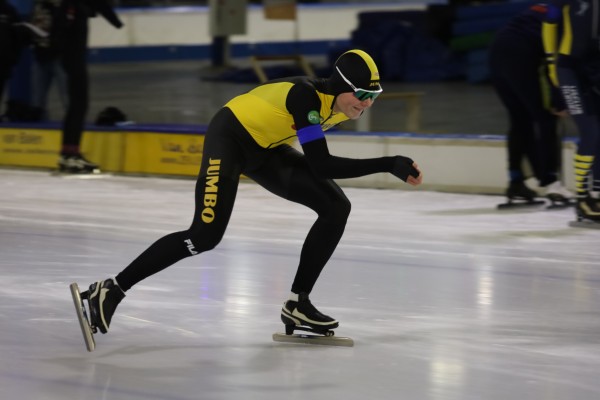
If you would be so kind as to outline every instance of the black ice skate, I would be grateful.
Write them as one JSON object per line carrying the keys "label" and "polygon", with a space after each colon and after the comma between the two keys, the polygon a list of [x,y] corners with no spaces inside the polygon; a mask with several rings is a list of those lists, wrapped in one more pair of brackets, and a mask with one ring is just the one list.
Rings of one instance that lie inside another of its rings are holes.
{"label": "black ice skate", "polygon": [[80,154],[74,155],[60,155],[58,162],[58,170],[60,173],[77,174],[95,174],[100,173],[99,165],[90,161],[85,158]]}
{"label": "black ice skate", "polygon": [[[285,326],[285,334],[277,333],[273,334],[273,341],[318,344],[344,346],[353,346],[353,339],[342,337],[334,337],[334,329],[339,326],[338,321],[320,312],[314,307],[310,301],[307,293],[300,293],[298,301],[287,300],[284,304],[281,311],[281,319]],[[311,333],[313,334],[294,334],[294,331],[302,331]]]}
{"label": "black ice skate", "polygon": [[538,206],[546,203],[542,200],[537,199],[538,195],[536,192],[526,186],[524,182],[520,181],[511,181],[506,191],[507,202],[498,205],[497,209],[506,209],[518,207],[523,207]]}
{"label": "black ice skate", "polygon": [[[99,329],[102,334],[107,333],[113,315],[117,306],[125,296],[124,292],[120,288],[112,279],[96,282],[91,285],[88,291],[80,293],[77,283],[71,283],[70,288],[80,325],[88,351],[93,351],[95,348],[95,341],[93,336]],[[87,311],[85,305],[83,300],[87,300]]]}
{"label": "black ice skate", "polygon": [[576,221],[571,222],[569,225],[573,227],[579,227],[600,229],[600,205],[598,200],[588,196],[577,199],[576,208]]}
{"label": "black ice skate", "polygon": [[96,327],[104,334],[108,332],[110,323],[117,306],[125,296],[125,294],[112,278],[107,280],[95,282],[89,288],[89,297],[88,299],[91,317],[92,326]]}

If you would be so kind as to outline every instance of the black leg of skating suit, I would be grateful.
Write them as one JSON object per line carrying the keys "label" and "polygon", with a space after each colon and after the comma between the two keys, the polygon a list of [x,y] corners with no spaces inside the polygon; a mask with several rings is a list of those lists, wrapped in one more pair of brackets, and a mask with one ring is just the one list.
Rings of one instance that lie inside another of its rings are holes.
{"label": "black leg of skating suit", "polygon": [[273,193],[284,198],[307,206],[317,213],[317,220],[309,232],[302,250],[300,262],[292,290],[299,292],[310,292],[322,270],[341,238],[350,209],[350,203],[341,190],[332,180],[318,178],[313,175],[300,152],[288,146],[280,146],[273,149],[263,149],[254,142],[229,110],[225,108],[218,112],[210,123],[205,139],[202,164],[196,187],[196,209],[193,221],[188,230],[170,234],[155,242],[116,277],[119,284],[124,291],[130,289],[133,285],[182,259],[214,248],[223,237],[234,205],[240,174],[244,173]]}
{"label": "black leg of skating suit", "polygon": [[298,269],[291,289],[294,293],[311,292],[323,268],[331,256],[343,234],[351,206],[349,201],[343,192],[333,180],[318,178],[311,171],[303,155],[293,148],[286,146],[280,146],[275,150],[266,163],[257,170],[249,172],[247,175],[273,193],[288,200],[304,205],[317,213],[317,219],[311,228],[305,240],[302,250]]}
{"label": "black leg of skating suit", "polygon": [[[202,162],[195,190],[195,213],[189,229],[167,235],[155,242],[116,277],[119,284],[124,291],[129,290],[136,283],[187,257],[212,249],[220,242],[224,234],[232,212],[241,172],[244,165],[246,156],[243,148],[239,143],[232,126],[235,119],[229,110],[224,109],[217,113],[209,125],[205,138]],[[216,166],[219,159],[218,169]]]}

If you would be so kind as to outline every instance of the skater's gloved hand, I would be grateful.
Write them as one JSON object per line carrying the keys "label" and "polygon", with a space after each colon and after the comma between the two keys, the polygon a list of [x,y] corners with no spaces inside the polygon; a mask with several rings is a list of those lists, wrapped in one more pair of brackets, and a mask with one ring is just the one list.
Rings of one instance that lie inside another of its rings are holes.
{"label": "skater's gloved hand", "polygon": [[417,165],[413,160],[407,157],[401,156],[395,156],[395,158],[391,173],[402,180],[414,186],[421,184],[422,180],[422,174]]}

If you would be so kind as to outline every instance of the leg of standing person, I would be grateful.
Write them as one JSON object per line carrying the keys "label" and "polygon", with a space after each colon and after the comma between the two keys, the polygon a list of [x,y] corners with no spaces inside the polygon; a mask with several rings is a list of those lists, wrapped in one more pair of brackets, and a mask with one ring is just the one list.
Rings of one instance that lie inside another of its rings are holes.
{"label": "leg of standing person", "polygon": [[538,62],[537,74],[532,77],[527,84],[521,86],[520,97],[527,108],[533,121],[534,129],[534,135],[533,146],[529,148],[529,153],[528,158],[535,161],[533,167],[535,175],[541,187],[545,187],[557,181],[559,172],[559,158],[557,142],[558,141],[557,124],[557,117],[550,112],[549,106],[544,99],[544,88],[540,84],[542,77]]}
{"label": "leg of standing person", "polygon": [[48,120],[47,99],[54,76],[53,69],[54,60],[41,60],[34,56],[34,61],[32,67],[32,104],[34,115],[34,120],[39,121],[44,121]]}
{"label": "leg of standing person", "polygon": [[59,100],[65,113],[68,109],[67,78],[61,60],[57,59],[40,60],[36,58],[32,67],[32,105],[38,121],[46,121],[50,119],[48,107],[48,96],[51,91],[52,84],[55,83],[54,87],[56,88]]}
{"label": "leg of standing person", "polygon": [[576,195],[578,204],[577,208],[579,214],[591,219],[600,219],[600,207],[591,199],[592,184],[591,180],[595,162],[595,156],[598,144],[598,135],[600,131],[600,117],[594,109],[595,95],[582,84],[582,77],[578,77],[572,68],[565,68],[561,66],[561,58],[559,58],[558,73],[560,81],[560,85],[568,105],[571,117],[577,127],[579,134],[579,140],[574,161]]}
{"label": "leg of standing person", "polygon": [[[596,200],[600,199],[600,162],[595,162],[592,169],[592,180],[593,178],[592,189],[593,195]],[[595,160],[600,160],[600,139],[597,142],[597,149],[595,155]],[[600,203],[599,206],[600,209]]]}
{"label": "leg of standing person", "polygon": [[590,82],[589,86],[595,88],[591,91],[590,98],[591,106],[594,110],[594,113],[597,117],[597,121],[599,128],[599,133],[596,139],[596,149],[594,155],[595,162],[593,163],[590,175],[590,196],[600,209],[600,202],[597,200],[600,199],[600,52],[598,52],[594,61],[589,63],[588,67],[585,70],[590,74]]}
{"label": "leg of standing person", "polygon": [[68,106],[63,122],[63,132],[61,152],[58,165],[60,170],[70,172],[91,172],[99,169],[98,165],[87,160],[81,153],[80,145],[89,103],[89,81],[87,63],[88,16],[77,16],[68,27],[61,53],[61,61],[67,78]]}
{"label": "leg of standing person", "polygon": [[[12,48],[11,33],[11,22],[8,8],[4,9],[5,5],[4,1],[0,1],[0,53],[3,57],[0,57],[0,112],[1,110],[1,106],[3,102],[5,86],[9,79],[13,64],[11,57],[5,56],[10,53]],[[11,6],[10,14],[14,14]]]}
{"label": "leg of standing person", "polygon": [[558,117],[551,112],[550,97],[550,86],[542,83],[546,80],[545,71],[540,65],[541,57],[536,57],[537,63],[532,59],[528,62],[522,58],[525,70],[538,71],[527,80],[521,79],[515,87],[522,104],[526,109],[533,123],[533,133],[532,142],[526,148],[527,157],[530,161],[535,175],[541,188],[545,191],[546,196],[554,203],[561,204],[568,204],[573,195],[563,186],[560,180],[560,158],[561,146],[557,128]]}
{"label": "leg of standing person", "polygon": [[[509,199],[517,198],[529,200],[537,197],[537,193],[526,186],[524,182],[523,162],[526,155],[532,155],[531,148],[535,147],[533,121],[528,109],[520,94],[520,85],[531,80],[533,71],[525,65],[521,64],[520,54],[530,52],[530,48],[524,43],[517,40],[511,35],[500,35],[495,38],[490,51],[490,66],[492,82],[496,92],[508,113],[509,119],[509,129],[507,133],[507,145],[509,184],[506,194]],[[514,46],[518,42],[524,49]],[[530,163],[534,164],[530,159]]]}
{"label": "leg of standing person", "polygon": [[3,61],[0,61],[0,116],[2,115],[1,111],[4,97],[4,94],[6,83],[10,77],[10,73],[12,68],[9,66],[3,65]]}
{"label": "leg of standing person", "polygon": [[64,110],[67,110],[69,106],[68,90],[67,85],[67,77],[63,66],[61,62],[57,60],[53,62],[53,76],[56,83],[55,87],[56,87],[59,100]]}

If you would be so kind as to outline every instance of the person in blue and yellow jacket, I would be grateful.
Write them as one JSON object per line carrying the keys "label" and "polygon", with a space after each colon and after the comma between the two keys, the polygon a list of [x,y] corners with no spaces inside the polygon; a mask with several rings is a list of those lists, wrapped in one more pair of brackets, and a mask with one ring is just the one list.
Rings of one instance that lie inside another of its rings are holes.
{"label": "person in blue and yellow jacket", "polygon": [[548,5],[539,2],[512,18],[507,25],[497,32],[490,48],[490,70],[493,85],[509,116],[509,129],[507,136],[509,183],[506,193],[509,200],[522,199],[530,201],[538,195],[526,185],[522,165],[524,160],[528,160],[536,179],[548,198],[557,203],[568,203],[572,195],[561,183],[559,178],[560,166],[560,149],[557,126],[557,119],[566,115],[565,106],[560,90],[550,84],[545,61],[545,54],[542,39],[542,24],[548,11]]}
{"label": "person in blue and yellow jacket", "polygon": [[595,161],[600,155],[600,0],[556,0],[551,2],[543,28],[543,35],[545,50],[550,68],[553,83],[561,88],[569,112],[578,129],[580,137],[574,161],[577,202],[576,208],[577,218],[600,222],[600,206],[597,199],[592,196],[592,191],[600,191],[600,163]]}
{"label": "person in blue and yellow jacket", "polygon": [[[195,194],[196,211],[189,229],[167,235],[153,244],[115,277],[93,283],[89,291],[92,324],[105,334],[117,305],[133,285],[183,259],[213,249],[221,240],[228,224],[236,196],[240,175],[244,174],[274,194],[295,203],[302,204],[315,212],[317,217],[304,242],[295,278],[291,286],[291,295],[280,313],[285,325],[305,326],[321,332],[338,327],[336,320],[319,312],[311,303],[308,296],[342,236],[351,207],[348,199],[333,179],[357,177],[377,173],[390,173],[413,186],[421,184],[422,176],[417,164],[401,155],[366,159],[345,158],[330,154],[324,132],[346,120],[359,118],[382,91],[377,66],[368,54],[360,50],[351,50],[341,55],[335,63],[332,75],[328,78],[295,77],[270,81],[232,99],[213,118],[206,133],[202,161]],[[297,141],[301,144],[302,152],[290,145]]]}

